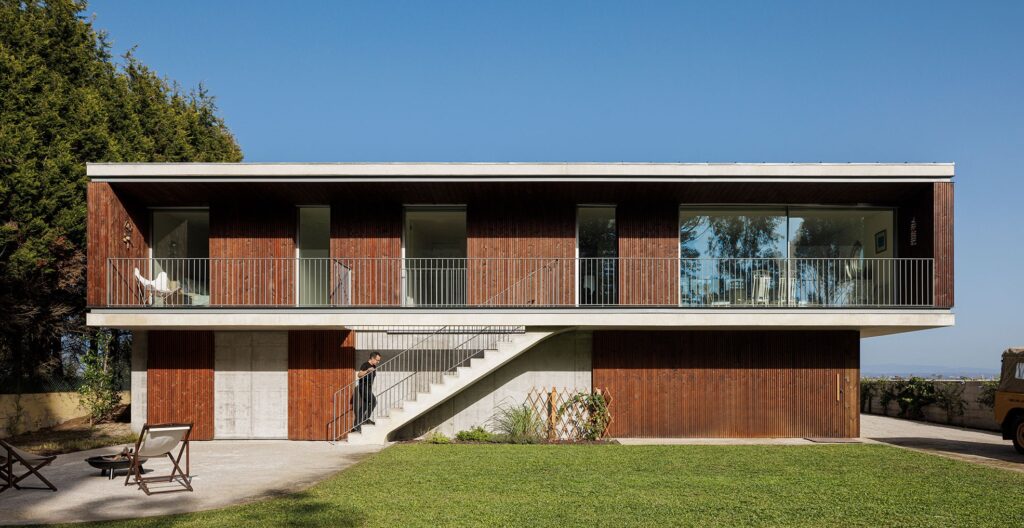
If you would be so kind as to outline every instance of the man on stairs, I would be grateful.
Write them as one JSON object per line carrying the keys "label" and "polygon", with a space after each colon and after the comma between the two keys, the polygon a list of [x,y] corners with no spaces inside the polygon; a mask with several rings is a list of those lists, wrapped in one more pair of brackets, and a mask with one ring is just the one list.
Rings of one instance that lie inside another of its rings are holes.
{"label": "man on stairs", "polygon": [[368,360],[361,365],[357,374],[359,381],[357,388],[353,397],[353,403],[355,414],[355,426],[352,432],[360,432],[362,423],[374,425],[374,422],[370,419],[377,404],[377,400],[373,392],[372,386],[376,375],[376,366],[381,362],[381,354],[378,352],[372,352]]}

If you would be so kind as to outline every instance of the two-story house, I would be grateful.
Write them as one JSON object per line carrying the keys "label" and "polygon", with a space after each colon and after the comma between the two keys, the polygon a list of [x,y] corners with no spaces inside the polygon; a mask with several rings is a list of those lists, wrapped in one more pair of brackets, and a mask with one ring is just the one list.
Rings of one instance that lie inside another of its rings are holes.
{"label": "two-story house", "polygon": [[[88,165],[88,325],[133,330],[132,422],[194,421],[196,439],[275,438],[375,442],[484,425],[501,405],[521,403],[533,388],[603,389],[612,399],[613,437],[858,437],[860,339],[953,325],[953,164],[390,163],[116,163]],[[373,384],[374,406],[358,388],[356,369],[375,351],[383,354]]]}

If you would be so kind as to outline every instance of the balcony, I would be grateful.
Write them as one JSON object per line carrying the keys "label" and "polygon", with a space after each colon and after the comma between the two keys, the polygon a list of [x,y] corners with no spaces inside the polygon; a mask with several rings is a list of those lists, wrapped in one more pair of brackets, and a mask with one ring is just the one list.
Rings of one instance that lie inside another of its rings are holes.
{"label": "balcony", "polygon": [[735,308],[934,308],[935,270],[933,258],[710,258],[690,259],[668,258],[334,258],[109,258],[106,271],[106,307],[159,308],[245,307],[392,308],[529,308],[586,307]]}

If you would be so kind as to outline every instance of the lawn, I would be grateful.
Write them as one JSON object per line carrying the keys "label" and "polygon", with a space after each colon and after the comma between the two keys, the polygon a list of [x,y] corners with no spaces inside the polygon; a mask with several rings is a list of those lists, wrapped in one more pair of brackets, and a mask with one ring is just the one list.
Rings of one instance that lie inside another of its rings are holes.
{"label": "lawn", "polygon": [[115,523],[119,526],[387,526],[653,526],[676,525],[725,526],[749,525],[782,526],[1024,526],[1024,474],[987,468],[922,453],[878,445],[745,446],[459,445],[406,444],[394,446],[305,492],[218,511]]}

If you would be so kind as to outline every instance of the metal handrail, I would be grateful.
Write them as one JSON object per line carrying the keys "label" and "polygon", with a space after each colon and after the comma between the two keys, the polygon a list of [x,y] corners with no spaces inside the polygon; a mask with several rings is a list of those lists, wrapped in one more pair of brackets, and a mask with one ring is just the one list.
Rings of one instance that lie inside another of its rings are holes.
{"label": "metal handrail", "polygon": [[[405,308],[615,306],[702,307],[934,307],[936,287],[936,266],[933,258],[826,258],[822,257],[706,258],[641,257],[578,258],[566,257],[486,257],[454,258],[332,257],[316,258],[261,257],[255,258],[109,258],[106,273],[106,306],[117,307],[265,306],[270,307],[398,307]],[[155,281],[165,273],[166,290],[157,291],[147,287],[133,273],[138,268],[142,279]]]}
{"label": "metal handrail", "polygon": [[[497,343],[507,340],[511,335],[524,332],[524,328],[520,326],[458,326],[449,325],[436,328],[386,361],[381,362],[375,369],[376,375],[386,378],[388,374],[397,374],[398,378],[386,383],[383,389],[379,388],[372,393],[378,404],[368,411],[363,411],[355,399],[369,396],[361,393],[359,379],[345,385],[331,395],[332,415],[330,430],[331,441],[336,442],[353,429],[376,417],[387,416],[391,410],[400,406],[405,402],[414,400],[418,393],[427,391],[432,383],[440,382],[442,376],[454,372],[457,367],[486,350],[496,348]],[[443,347],[435,345],[438,338],[444,342]],[[451,341],[454,335],[457,342],[453,345]],[[477,342],[483,336],[484,342]]]}

